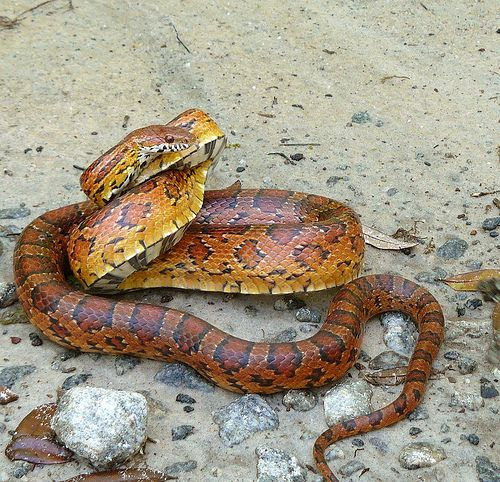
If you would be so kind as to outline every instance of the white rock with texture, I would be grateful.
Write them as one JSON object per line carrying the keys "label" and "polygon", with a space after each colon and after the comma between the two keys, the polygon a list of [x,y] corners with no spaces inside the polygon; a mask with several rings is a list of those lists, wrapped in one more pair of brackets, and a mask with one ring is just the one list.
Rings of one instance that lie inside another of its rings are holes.
{"label": "white rock with texture", "polygon": [[328,425],[332,426],[340,422],[362,415],[368,414],[372,412],[371,399],[373,392],[369,384],[363,380],[355,380],[349,379],[336,385],[327,392],[324,399],[324,403],[325,417]]}
{"label": "white rock with texture", "polygon": [[88,459],[93,466],[99,469],[108,469],[129,459],[140,450],[145,441],[148,410],[146,398],[138,393],[91,387],[74,387],[66,392],[61,398],[51,424],[60,441],[78,456]]}

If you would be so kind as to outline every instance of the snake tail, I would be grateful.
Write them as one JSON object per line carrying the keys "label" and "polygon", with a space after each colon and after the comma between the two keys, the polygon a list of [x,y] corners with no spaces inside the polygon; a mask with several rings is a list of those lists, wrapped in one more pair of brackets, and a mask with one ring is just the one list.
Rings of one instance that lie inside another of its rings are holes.
{"label": "snake tail", "polygon": [[440,305],[432,295],[425,289],[410,281],[400,277],[389,275],[373,275],[359,278],[347,284],[341,289],[332,303],[327,319],[345,317],[345,307],[347,307],[354,324],[363,323],[375,316],[388,311],[399,311],[410,315],[418,328],[419,334],[415,348],[409,363],[406,379],[401,393],[395,401],[380,409],[369,414],[346,420],[331,427],[319,436],[314,445],[313,456],[319,471],[327,482],[339,482],[328,466],[325,457],[325,450],[335,442],[355,435],[387,427],[407,417],[421,402],[432,368],[432,363],[436,356],[444,337],[444,318]]}

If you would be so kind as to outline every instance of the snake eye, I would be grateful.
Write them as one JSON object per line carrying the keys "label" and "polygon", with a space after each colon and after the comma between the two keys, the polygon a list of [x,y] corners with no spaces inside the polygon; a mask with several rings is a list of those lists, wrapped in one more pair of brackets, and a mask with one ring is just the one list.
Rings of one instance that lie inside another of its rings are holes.
{"label": "snake eye", "polygon": [[167,143],[173,143],[174,141],[174,137],[172,135],[168,135],[165,139]]}

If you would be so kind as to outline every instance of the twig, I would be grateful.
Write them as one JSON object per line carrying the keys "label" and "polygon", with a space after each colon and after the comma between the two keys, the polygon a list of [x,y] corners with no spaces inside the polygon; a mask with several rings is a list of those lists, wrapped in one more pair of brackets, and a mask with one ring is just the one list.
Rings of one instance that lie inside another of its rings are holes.
{"label": "twig", "polygon": [[73,164],[73,167],[78,170],[83,171],[85,170],[85,168],[77,165],[75,164]]}
{"label": "twig", "polygon": [[387,81],[395,78],[400,79],[405,79],[410,80],[410,78],[406,76],[392,75],[388,75],[390,76],[385,76],[381,78],[381,83],[385,83]]}
{"label": "twig", "polygon": [[483,196],[495,194],[500,192],[500,190],[495,190],[491,191],[485,191],[481,192],[471,193],[471,197],[481,197]]}
{"label": "twig", "polygon": [[281,146],[319,146],[322,144],[318,143],[282,143]]}
{"label": "twig", "polygon": [[289,157],[285,154],[281,152],[269,152],[268,155],[277,155],[283,157],[285,160],[290,161]]}
{"label": "twig", "polygon": [[[30,13],[41,7],[53,2],[57,0],[46,0],[24,11],[17,15],[14,19],[10,19],[4,16],[0,17],[0,27],[8,28],[12,28],[18,24],[22,18],[24,16],[28,13]],[[72,0],[69,0],[68,5],[69,3],[69,9],[73,9]]]}
{"label": "twig", "polygon": [[182,45],[188,53],[191,53],[189,49],[186,45],[181,39],[179,35],[178,31],[175,25],[172,21],[170,21],[170,25],[171,25],[176,35],[176,40],[177,38],[178,43]]}

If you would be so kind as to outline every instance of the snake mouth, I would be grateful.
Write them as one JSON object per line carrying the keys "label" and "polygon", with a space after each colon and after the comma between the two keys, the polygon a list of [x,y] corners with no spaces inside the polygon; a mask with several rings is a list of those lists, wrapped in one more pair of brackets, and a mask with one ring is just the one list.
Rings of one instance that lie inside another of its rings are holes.
{"label": "snake mouth", "polygon": [[186,149],[173,152],[163,153],[159,153],[153,158],[149,162],[140,172],[137,176],[130,180],[127,189],[130,189],[164,172],[174,170],[181,170],[195,167],[208,160],[211,161],[209,172],[211,173],[219,161],[220,155],[226,146],[227,138],[224,135],[214,138],[205,143],[190,146]]}

